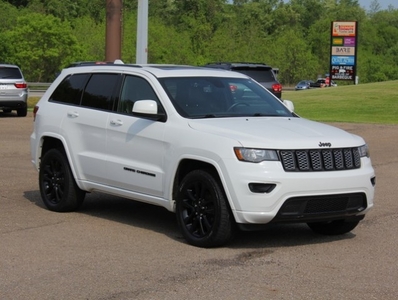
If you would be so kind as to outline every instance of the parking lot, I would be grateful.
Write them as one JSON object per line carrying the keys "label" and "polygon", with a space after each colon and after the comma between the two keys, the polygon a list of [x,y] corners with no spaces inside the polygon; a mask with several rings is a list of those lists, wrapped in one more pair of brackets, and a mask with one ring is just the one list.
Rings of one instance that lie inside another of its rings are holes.
{"label": "parking lot", "polygon": [[226,247],[213,249],[196,248],[186,244],[177,227],[175,216],[162,208],[97,193],[88,194],[80,211],[73,213],[56,213],[46,210],[41,201],[38,186],[38,175],[30,161],[29,137],[33,127],[33,119],[30,112],[26,118],[18,118],[15,113],[4,114],[0,111],[0,271],[0,299],[8,299],[228,299],[396,299],[398,292],[397,280],[398,276],[398,201],[397,197],[398,169],[398,125],[333,124],[363,137],[369,144],[372,161],[377,176],[375,207],[352,233],[337,237],[328,237],[315,234],[305,225],[275,225],[264,231],[238,233],[234,241]]}

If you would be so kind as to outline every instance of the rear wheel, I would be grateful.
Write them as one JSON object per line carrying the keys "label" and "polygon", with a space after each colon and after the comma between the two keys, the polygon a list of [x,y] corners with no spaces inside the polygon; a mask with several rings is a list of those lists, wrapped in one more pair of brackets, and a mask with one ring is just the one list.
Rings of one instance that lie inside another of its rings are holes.
{"label": "rear wheel", "polygon": [[200,247],[214,247],[226,244],[233,237],[233,221],[224,192],[218,181],[208,172],[201,170],[196,170],[187,174],[182,181],[180,185],[177,197],[176,212],[178,223],[184,237],[190,244]]}
{"label": "rear wheel", "polygon": [[18,109],[17,110],[17,114],[19,117],[23,117],[27,116],[27,107],[24,108]]}
{"label": "rear wheel", "polygon": [[78,187],[74,179],[67,159],[63,151],[56,149],[52,149],[45,153],[41,161],[39,175],[39,181],[41,196],[46,207],[50,210],[60,212],[75,211],[82,203],[86,194]]}
{"label": "rear wheel", "polygon": [[315,222],[306,224],[314,231],[314,232],[325,235],[339,235],[347,233],[351,231],[358,225],[359,221],[360,220],[352,220],[352,221],[342,219],[344,220],[336,220],[328,222]]}

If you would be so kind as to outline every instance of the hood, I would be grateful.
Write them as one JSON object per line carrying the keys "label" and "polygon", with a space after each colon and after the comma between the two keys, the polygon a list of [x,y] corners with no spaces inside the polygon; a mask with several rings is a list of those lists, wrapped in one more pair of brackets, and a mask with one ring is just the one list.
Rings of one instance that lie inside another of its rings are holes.
{"label": "hood", "polygon": [[234,139],[241,145],[245,147],[279,149],[305,149],[328,148],[353,147],[365,144],[362,138],[335,127],[320,123],[300,118],[262,117],[241,117],[237,118],[228,118],[206,119],[189,120],[189,125],[192,129],[226,138]]}

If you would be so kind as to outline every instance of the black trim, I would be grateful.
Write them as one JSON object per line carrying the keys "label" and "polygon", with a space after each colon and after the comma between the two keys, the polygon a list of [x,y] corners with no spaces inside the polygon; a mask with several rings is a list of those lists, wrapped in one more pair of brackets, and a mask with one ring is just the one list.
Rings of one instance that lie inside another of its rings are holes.
{"label": "black trim", "polygon": [[317,196],[308,196],[291,198],[285,201],[272,222],[298,222],[319,221],[339,219],[344,219],[355,216],[367,208],[367,201],[365,193],[353,193],[351,194],[340,194]]}

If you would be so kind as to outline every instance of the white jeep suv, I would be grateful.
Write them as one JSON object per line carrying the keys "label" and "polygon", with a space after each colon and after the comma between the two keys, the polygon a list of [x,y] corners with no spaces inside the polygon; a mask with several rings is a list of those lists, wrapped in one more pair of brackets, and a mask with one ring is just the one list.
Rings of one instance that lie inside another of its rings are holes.
{"label": "white jeep suv", "polygon": [[231,71],[185,66],[157,65],[131,65],[117,63],[113,64],[74,67],[63,70],[38,103],[34,110],[34,128],[31,138],[32,163],[39,172],[39,185],[43,202],[49,210],[60,212],[77,210],[87,192],[98,191],[161,206],[175,213],[183,236],[190,244],[201,247],[224,246],[232,237],[235,229],[249,230],[273,222],[306,222],[313,231],[323,234],[343,234],[353,230],[373,205],[375,177],[365,141],[360,137],[330,126],[301,118],[294,113],[292,103],[277,98],[248,76]]}

